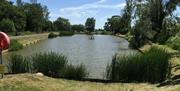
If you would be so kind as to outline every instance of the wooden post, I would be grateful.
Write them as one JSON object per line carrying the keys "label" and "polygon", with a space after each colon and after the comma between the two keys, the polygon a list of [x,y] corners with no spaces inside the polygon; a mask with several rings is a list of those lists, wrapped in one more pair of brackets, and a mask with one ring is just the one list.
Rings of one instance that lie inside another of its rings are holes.
{"label": "wooden post", "polygon": [[[2,58],[2,49],[0,49],[0,65],[3,65]],[[2,71],[1,75],[1,79],[2,79],[4,74],[3,73]]]}

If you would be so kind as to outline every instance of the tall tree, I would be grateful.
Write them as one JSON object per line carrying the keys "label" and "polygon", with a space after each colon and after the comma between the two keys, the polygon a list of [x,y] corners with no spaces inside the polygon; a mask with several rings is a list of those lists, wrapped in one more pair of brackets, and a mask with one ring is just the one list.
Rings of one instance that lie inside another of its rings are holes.
{"label": "tall tree", "polygon": [[96,20],[92,17],[93,18],[87,18],[85,25],[87,31],[92,32],[95,30],[95,24]]}
{"label": "tall tree", "polygon": [[41,4],[25,4],[23,7],[27,18],[25,19],[27,19],[26,22],[26,31],[39,32],[43,31],[42,30],[43,25],[44,21],[43,6],[42,8]]}
{"label": "tall tree", "polygon": [[122,34],[126,34],[127,32],[131,30],[132,15],[133,13],[134,7],[133,0],[126,0],[126,5],[124,9],[122,14],[122,18],[120,18],[120,23],[121,21],[120,26],[121,32]]}

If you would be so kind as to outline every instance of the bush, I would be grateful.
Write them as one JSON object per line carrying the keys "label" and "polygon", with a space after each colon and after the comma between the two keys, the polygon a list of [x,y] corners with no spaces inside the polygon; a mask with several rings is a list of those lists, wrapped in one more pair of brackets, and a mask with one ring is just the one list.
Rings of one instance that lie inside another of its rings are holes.
{"label": "bush", "polygon": [[172,37],[169,39],[168,40],[166,44],[172,48],[176,50],[179,50],[180,52],[180,33],[178,34],[174,37]]}
{"label": "bush", "polygon": [[53,38],[57,37],[57,35],[53,33],[50,33],[48,36],[48,38]]}
{"label": "bush", "polygon": [[10,58],[7,65],[9,73],[16,74],[21,73],[32,72],[32,67],[33,69],[32,65],[32,62],[26,58],[22,57],[24,56],[12,54],[10,57]]}
{"label": "bush", "polygon": [[82,78],[86,77],[88,73],[86,69],[85,70],[85,66],[81,65],[75,66],[71,65],[67,65],[64,69],[62,73],[61,71],[61,75],[60,73],[61,77],[71,79],[81,80]]}
{"label": "bush", "polygon": [[171,65],[170,67],[170,62],[168,61],[170,57],[168,53],[163,49],[158,48],[154,47],[153,48],[143,54],[134,54],[132,55],[119,57],[115,55],[112,60],[112,61],[111,65],[108,65],[107,68],[107,78],[111,80],[118,81],[133,82],[131,81],[145,82],[149,82],[153,83],[157,82],[161,82],[167,79],[170,75]]}
{"label": "bush", "polygon": [[74,32],[70,31],[60,31],[59,36],[70,36],[74,35]]}
{"label": "bush", "polygon": [[19,50],[23,48],[23,46],[20,42],[19,44],[19,41],[14,39],[10,41],[9,51],[15,51]]}

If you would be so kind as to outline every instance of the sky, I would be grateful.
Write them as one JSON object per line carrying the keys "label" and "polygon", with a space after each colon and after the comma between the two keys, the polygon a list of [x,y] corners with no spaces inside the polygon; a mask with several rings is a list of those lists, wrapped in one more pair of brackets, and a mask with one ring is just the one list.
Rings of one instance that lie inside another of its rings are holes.
{"label": "sky", "polygon": [[[59,17],[63,17],[69,19],[69,20],[71,23],[72,24],[85,24],[86,19],[89,17],[94,17],[96,20],[96,28],[103,28],[104,24],[107,20],[107,18],[109,18],[114,15],[120,15],[122,11],[125,6],[125,0],[36,0],[43,5],[45,5],[48,7],[50,14],[50,20],[54,21]],[[179,17],[180,15],[180,6],[175,12],[176,15],[177,13]],[[21,0],[24,2],[28,2],[31,0]],[[17,0],[13,0],[11,1],[15,1]]]}
{"label": "sky", "polygon": [[[107,18],[109,18],[114,15],[120,15],[120,13],[124,7],[125,5],[125,0],[38,0],[38,3],[42,3],[40,4],[45,5],[48,7],[50,14],[50,20],[54,21],[55,20],[59,17],[63,17],[69,19],[69,20],[71,23],[72,24],[84,24],[87,18],[90,17],[94,17],[96,20],[96,28],[103,28],[104,24],[107,20]],[[27,2],[31,1],[29,0],[23,0],[21,1]],[[15,1],[17,0],[13,0],[11,1]]]}

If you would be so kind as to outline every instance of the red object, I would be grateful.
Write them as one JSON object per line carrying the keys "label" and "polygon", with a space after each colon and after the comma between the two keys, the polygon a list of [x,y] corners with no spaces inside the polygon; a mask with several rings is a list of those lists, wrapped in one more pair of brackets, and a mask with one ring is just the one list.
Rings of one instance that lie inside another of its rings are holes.
{"label": "red object", "polygon": [[8,36],[6,36],[8,35],[3,32],[0,32],[0,48],[1,50],[6,49],[8,48],[10,44],[10,40]]}

